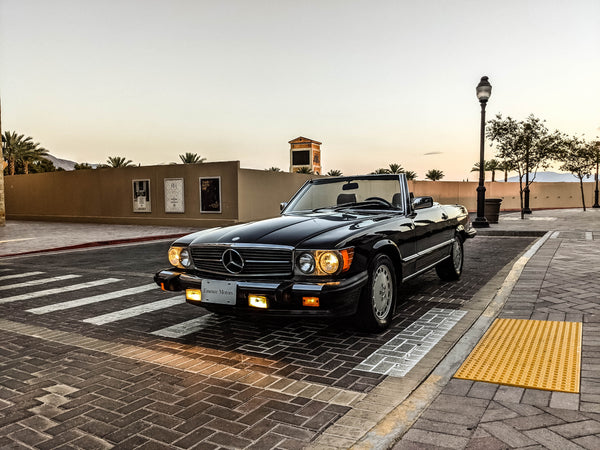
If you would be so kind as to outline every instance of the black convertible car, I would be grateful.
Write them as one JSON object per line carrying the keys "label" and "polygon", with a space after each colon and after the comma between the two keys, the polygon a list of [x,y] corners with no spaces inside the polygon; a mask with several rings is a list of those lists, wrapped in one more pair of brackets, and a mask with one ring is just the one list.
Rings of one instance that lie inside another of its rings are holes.
{"label": "black convertible car", "polygon": [[283,203],[280,217],[222,228],[208,229],[177,239],[169,249],[169,261],[174,267],[157,272],[154,279],[165,291],[185,291],[188,302],[218,313],[332,317],[354,315],[365,330],[378,331],[388,327],[393,317],[399,284],[434,267],[441,280],[455,280],[460,277],[463,265],[463,242],[477,233],[471,226],[467,210],[461,205],[439,205],[430,197],[412,197],[405,176],[401,175],[372,175],[313,179],[304,184],[288,203]]}

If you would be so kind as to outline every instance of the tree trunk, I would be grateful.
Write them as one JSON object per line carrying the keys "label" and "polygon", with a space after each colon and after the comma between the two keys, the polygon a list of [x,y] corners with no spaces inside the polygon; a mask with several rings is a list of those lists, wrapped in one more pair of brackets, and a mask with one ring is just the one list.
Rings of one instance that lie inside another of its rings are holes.
{"label": "tree trunk", "polygon": [[491,181],[494,182],[495,180],[495,170],[492,170],[492,177]]}
{"label": "tree trunk", "polygon": [[583,211],[586,211],[586,209],[584,195],[583,178],[584,177],[579,177],[580,181],[581,199],[582,199]]}
{"label": "tree trunk", "polygon": [[508,176],[508,171],[506,168],[504,171],[504,182],[507,182]]}
{"label": "tree trunk", "polygon": [[28,167],[29,163],[28,161],[24,161],[24,174],[28,174]]}
{"label": "tree trunk", "polygon": [[524,217],[524,207],[523,188],[522,177],[519,178],[520,188],[520,208],[521,218],[523,221]]}

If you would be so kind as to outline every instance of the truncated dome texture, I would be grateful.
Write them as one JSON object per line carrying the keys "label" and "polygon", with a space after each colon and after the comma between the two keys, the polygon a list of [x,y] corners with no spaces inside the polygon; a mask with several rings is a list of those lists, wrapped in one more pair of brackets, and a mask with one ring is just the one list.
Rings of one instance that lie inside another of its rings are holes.
{"label": "truncated dome texture", "polygon": [[527,388],[574,393],[579,393],[581,363],[582,323],[571,322],[507,319],[497,319],[454,376],[458,378]]}

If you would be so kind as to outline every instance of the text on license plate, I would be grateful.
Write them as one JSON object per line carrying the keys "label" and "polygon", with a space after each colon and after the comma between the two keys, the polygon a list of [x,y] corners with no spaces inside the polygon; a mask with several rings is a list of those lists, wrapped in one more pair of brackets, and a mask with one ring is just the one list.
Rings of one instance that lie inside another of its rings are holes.
{"label": "text on license plate", "polygon": [[236,304],[237,282],[216,280],[209,280],[203,279],[201,288],[202,296],[202,303],[208,303],[232,305]]}

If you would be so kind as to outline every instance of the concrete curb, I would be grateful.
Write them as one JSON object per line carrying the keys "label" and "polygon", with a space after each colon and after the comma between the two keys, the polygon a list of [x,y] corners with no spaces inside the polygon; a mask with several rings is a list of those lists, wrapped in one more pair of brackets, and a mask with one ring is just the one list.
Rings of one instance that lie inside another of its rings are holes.
{"label": "concrete curb", "polygon": [[76,250],[86,248],[106,246],[142,242],[161,240],[176,239],[190,233],[176,233],[178,234],[173,234],[153,236],[147,236],[132,238],[127,238],[111,240],[89,242],[85,243],[46,249],[34,250],[24,252],[0,255],[0,258],[4,258],[11,257],[53,252],[60,251]]}
{"label": "concrete curb", "polygon": [[[552,233],[547,231],[543,237],[534,243],[513,265],[501,286],[484,311],[471,327],[454,346],[421,385],[400,405],[393,410],[367,434],[352,447],[352,449],[373,449],[382,450],[391,448],[411,427],[418,418],[439,394],[490,326],[508,299],[524,268],[527,263],[550,237]],[[480,290],[486,290],[485,286]]]}

